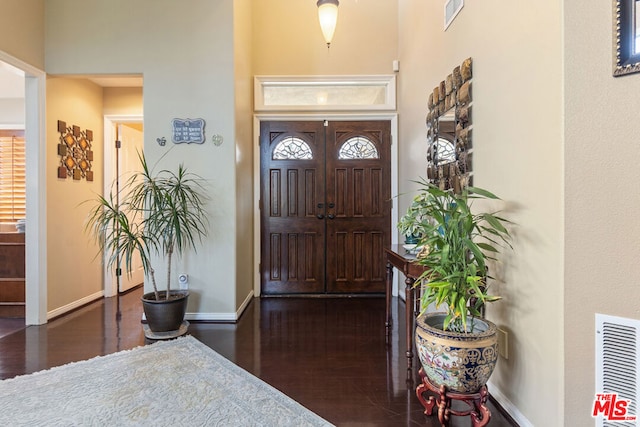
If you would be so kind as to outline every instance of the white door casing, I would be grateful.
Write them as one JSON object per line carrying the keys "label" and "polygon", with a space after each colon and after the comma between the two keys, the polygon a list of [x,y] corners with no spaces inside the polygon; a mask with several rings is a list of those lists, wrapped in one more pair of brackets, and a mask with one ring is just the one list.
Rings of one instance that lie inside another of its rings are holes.
{"label": "white door casing", "polygon": [[[398,162],[398,117],[395,112],[389,113],[353,113],[346,112],[342,113],[303,113],[299,114],[283,113],[255,114],[253,127],[254,133],[254,173],[254,203],[256,207],[260,207],[260,181],[261,177],[260,170],[260,121],[326,120],[333,121],[341,121],[348,120],[355,121],[378,120],[389,120],[391,124],[391,191],[392,195],[398,194],[398,172],[397,168]],[[259,214],[255,214],[254,219],[254,296],[261,296],[260,260],[261,259],[260,246],[261,227]],[[391,237],[391,244],[397,244],[397,233],[393,232],[395,225],[398,221],[398,204],[394,197],[392,208],[391,217],[392,230]],[[393,296],[398,296],[398,275],[396,274],[393,279],[392,292]]]}
{"label": "white door casing", "polygon": [[[142,153],[143,147],[143,132],[121,123],[117,124],[118,135],[117,139],[121,142],[120,147],[116,150],[118,158],[119,189],[122,190],[123,185],[128,181],[132,174],[140,170],[139,153]],[[135,254],[132,261],[131,271],[126,271],[125,261],[121,260],[120,264],[121,272],[119,279],[119,292],[125,292],[144,282],[144,273],[141,260],[139,254]]]}
{"label": "white door casing", "polygon": [[[391,124],[391,194],[398,195],[398,116],[396,110],[396,75],[343,75],[339,76],[254,76],[254,166],[253,170],[254,182],[254,205],[260,208],[260,121],[326,120],[331,121],[346,121],[389,120]],[[261,290],[260,255],[260,240],[261,232],[260,215],[256,214],[254,220],[254,295],[259,297]],[[393,231],[398,220],[398,204],[394,197],[392,206],[391,219],[392,227],[391,244],[397,243],[397,233]],[[394,275],[392,290],[394,296],[398,295],[398,275]]]}
{"label": "white door casing", "polygon": [[45,72],[0,50],[0,60],[9,64],[24,72],[25,80],[25,130],[26,152],[26,225],[27,232],[25,236],[26,279],[25,292],[26,296],[25,319],[26,325],[38,325],[47,323],[47,241],[46,192],[40,190],[46,187],[46,123],[45,119],[46,99],[46,76]]}
{"label": "white door casing", "polygon": [[[112,189],[112,185],[116,177],[116,161],[117,151],[115,146],[115,142],[117,137],[117,124],[128,123],[143,123],[143,116],[137,115],[105,115],[104,120],[104,193],[107,196]],[[104,288],[105,297],[110,297],[118,294],[117,283],[113,270],[106,268],[106,257],[105,260],[105,267],[103,272]],[[123,276],[126,276],[126,272],[123,272]],[[133,161],[137,162],[137,158]]]}

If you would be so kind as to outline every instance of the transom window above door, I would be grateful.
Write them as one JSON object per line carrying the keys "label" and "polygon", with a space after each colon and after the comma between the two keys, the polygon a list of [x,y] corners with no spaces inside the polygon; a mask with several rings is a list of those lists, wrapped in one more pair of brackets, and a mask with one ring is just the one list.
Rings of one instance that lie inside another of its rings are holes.
{"label": "transom window above door", "polygon": [[348,139],[341,147],[339,151],[338,159],[344,160],[345,159],[379,159],[378,151],[374,143],[367,138],[362,136],[357,136]]}
{"label": "transom window above door", "polygon": [[311,149],[305,141],[296,137],[287,137],[277,144],[272,153],[272,160],[308,160],[313,159],[313,154]]}
{"label": "transom window above door", "polygon": [[337,76],[254,76],[254,111],[355,111],[396,111],[395,75],[358,75],[350,76],[341,75]]}

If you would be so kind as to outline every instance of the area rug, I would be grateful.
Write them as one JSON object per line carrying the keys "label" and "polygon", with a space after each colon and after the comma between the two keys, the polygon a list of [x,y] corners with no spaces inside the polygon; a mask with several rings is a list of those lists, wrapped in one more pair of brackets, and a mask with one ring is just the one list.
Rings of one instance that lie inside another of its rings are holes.
{"label": "area rug", "polygon": [[0,382],[0,426],[226,426],[331,426],[328,422],[266,383],[237,366],[191,336],[187,336],[175,340],[159,342],[149,345],[6,380]]}

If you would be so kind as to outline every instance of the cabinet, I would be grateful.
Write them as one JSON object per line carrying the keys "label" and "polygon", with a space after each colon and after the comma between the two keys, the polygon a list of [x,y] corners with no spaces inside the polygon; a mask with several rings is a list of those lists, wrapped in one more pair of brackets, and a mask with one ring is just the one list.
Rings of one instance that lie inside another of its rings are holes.
{"label": "cabinet", "polygon": [[0,233],[0,317],[25,317],[25,234],[19,233]]}

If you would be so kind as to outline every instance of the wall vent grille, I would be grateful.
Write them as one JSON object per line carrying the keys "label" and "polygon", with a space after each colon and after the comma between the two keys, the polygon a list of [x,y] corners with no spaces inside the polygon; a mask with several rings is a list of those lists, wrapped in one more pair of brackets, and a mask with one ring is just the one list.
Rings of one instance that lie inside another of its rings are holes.
{"label": "wall vent grille", "polygon": [[[600,314],[596,314],[596,394],[617,393],[619,399],[628,399],[627,415],[638,416],[638,400],[639,368],[640,364],[638,346],[640,342],[640,321],[636,320]],[[596,418],[596,427],[638,427],[637,421],[608,421],[601,415]]]}

